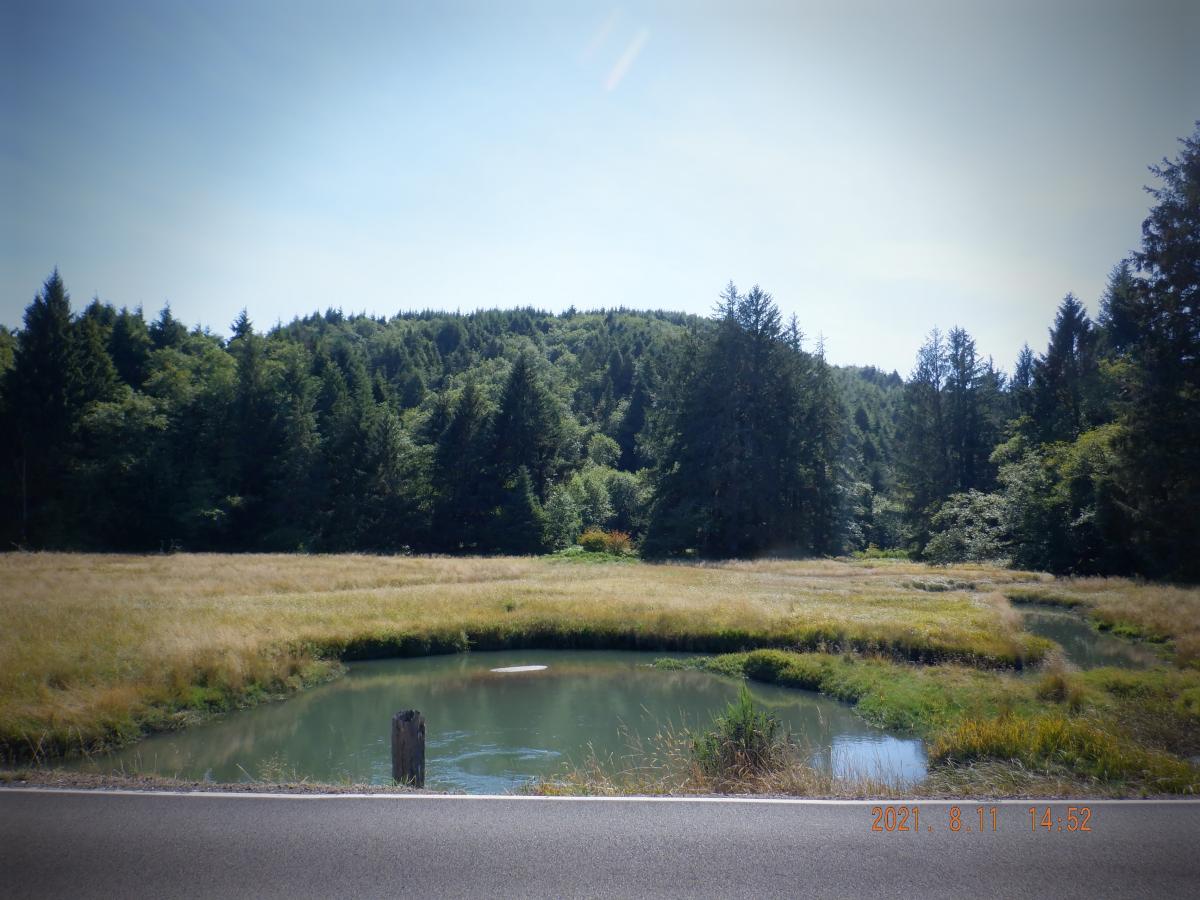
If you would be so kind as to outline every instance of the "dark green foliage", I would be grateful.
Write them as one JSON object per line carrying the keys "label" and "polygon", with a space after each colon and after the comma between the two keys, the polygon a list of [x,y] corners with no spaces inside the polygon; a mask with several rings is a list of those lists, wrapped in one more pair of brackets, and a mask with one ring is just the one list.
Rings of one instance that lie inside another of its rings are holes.
{"label": "dark green foliage", "polygon": [[141,388],[147,375],[149,358],[153,348],[151,338],[140,309],[131,312],[123,307],[115,318],[109,338],[108,349],[120,379],[132,387]]}
{"label": "dark green foliage", "polygon": [[1111,271],[1107,288],[1101,300],[1099,318],[1100,336],[1104,349],[1110,353],[1120,354],[1130,349],[1137,340],[1140,330],[1138,322],[1139,284],[1132,272],[1130,261],[1124,260]]}
{"label": "dark green foliage", "polygon": [[1097,354],[1098,335],[1080,302],[1069,293],[1059,306],[1046,354],[1036,361],[1033,368],[1031,417],[1027,429],[1038,443],[1073,440],[1089,428],[1101,423],[1107,418],[1102,399],[1102,387]]}
{"label": "dark green foliage", "polygon": [[1120,574],[1137,570],[1136,549],[1132,537],[1126,487],[1115,450],[1124,430],[1118,423],[1111,423],[1081,434],[1077,440],[1031,448],[1018,439],[997,451],[997,459],[1004,462],[1000,470],[1002,515],[1014,564],[1024,568],[1083,574]]}
{"label": "dark green foliage", "polygon": [[1013,404],[1013,411],[1020,416],[1031,416],[1033,412],[1033,391],[1035,359],[1032,351],[1026,343],[1021,349],[1018,356],[1011,381],[1010,388]]}
{"label": "dark green foliage", "polygon": [[502,552],[513,554],[536,554],[546,549],[544,538],[546,519],[535,494],[531,477],[528,470],[522,465],[515,480],[502,494],[500,509],[495,521],[495,535],[491,545]]}
{"label": "dark green foliage", "polygon": [[[183,324],[174,318],[168,305],[161,310],[159,316],[149,327],[149,335],[154,349],[177,348],[183,345],[187,338],[187,329]],[[242,316],[245,320],[245,310]],[[248,326],[248,318],[245,322]]]}
{"label": "dark green foliage", "polygon": [[[3,326],[0,326],[0,380],[13,365],[16,349],[16,338],[12,331]],[[2,381],[0,381],[0,387],[2,387]]]}
{"label": "dark green foliage", "polygon": [[644,547],[650,554],[672,554],[690,550],[716,557],[750,556],[769,551],[826,553],[840,550],[843,525],[841,505],[843,411],[823,357],[804,353],[797,341],[787,340],[772,297],[757,287],[741,296],[731,284],[723,295],[716,331],[694,336],[676,365],[656,421],[658,462],[654,506]]}
{"label": "dark green foliage", "polygon": [[515,361],[504,388],[492,427],[493,463],[500,481],[510,481],[520,468],[525,468],[538,494],[542,494],[558,466],[565,433],[564,413],[556,399],[538,377],[531,354],[522,352]]}
{"label": "dark green foliage", "polygon": [[68,483],[71,441],[82,410],[81,403],[88,391],[80,367],[82,356],[71,317],[69,298],[59,273],[55,269],[25,313],[23,329],[19,332],[13,366],[5,375],[6,435],[7,461],[5,472],[8,489],[4,492],[8,507],[4,520],[16,524],[7,535],[10,542],[39,546],[62,540],[68,524]]}
{"label": "dark green foliage", "polygon": [[479,548],[493,505],[493,485],[480,475],[486,472],[491,449],[487,425],[487,413],[483,397],[473,381],[468,381],[458,399],[446,428],[438,438],[434,454],[432,473],[432,485],[437,498],[434,511],[434,540],[445,545],[453,540],[464,549]]}
{"label": "dark green foliage", "polygon": [[935,328],[918,353],[916,366],[906,388],[900,416],[898,478],[905,503],[909,540],[920,551],[929,540],[931,521],[941,504],[952,494],[987,489],[995,482],[995,468],[989,460],[1008,410],[1008,401],[1003,390],[1003,379],[990,362],[978,359],[974,341],[963,329],[955,328],[945,337]]}
{"label": "dark green foliage", "polygon": [[1076,299],[1069,294],[1060,307],[1045,355],[1034,362],[1028,389],[1017,393],[1017,436],[997,450],[1013,560],[1018,565],[1061,572],[1112,574],[1133,572],[1194,581],[1200,578],[1200,383],[1200,316],[1195,307],[1200,284],[1200,129],[1176,160],[1151,169],[1163,186],[1149,190],[1157,202],[1144,224],[1142,250],[1113,269],[1100,305],[1099,326],[1094,328]]}
{"label": "dark green foliage", "polygon": [[1134,521],[1134,537],[1145,572],[1157,575],[1200,581],[1200,122],[1191,137],[1182,141],[1183,148],[1176,159],[1151,169],[1162,184],[1149,190],[1156,203],[1143,225],[1142,249],[1133,258],[1142,274],[1131,288],[1121,284],[1122,298],[1109,315],[1114,324],[1127,319],[1121,330],[1128,364],[1118,370],[1123,399],[1122,416],[1128,427],[1119,444],[1128,480],[1128,497]]}

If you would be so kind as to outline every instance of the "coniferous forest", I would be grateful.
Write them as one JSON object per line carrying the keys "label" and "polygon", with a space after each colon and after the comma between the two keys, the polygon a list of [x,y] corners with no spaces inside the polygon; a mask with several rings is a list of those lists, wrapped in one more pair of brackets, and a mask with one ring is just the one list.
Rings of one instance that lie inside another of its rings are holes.
{"label": "coniferous forest", "polygon": [[588,527],[623,533],[648,557],[823,555],[868,549],[899,550],[936,562],[991,558],[1060,573],[1125,574],[1196,581],[1200,571],[1200,128],[1173,159],[1152,168],[1151,207],[1139,249],[1113,267],[1095,321],[1072,294],[1059,304],[1045,343],[1002,365],[954,323],[935,323],[906,377],[869,368],[836,367],[764,289],[726,287],[711,317],[620,308],[552,314],[531,308],[468,313],[406,312],[388,319],[328,310],[261,332],[243,312],[228,339],[176,320],[168,307],[154,315],[96,300],[74,311],[61,273],[50,274],[15,331],[0,330],[0,539],[6,549],[542,553],[571,546]]}

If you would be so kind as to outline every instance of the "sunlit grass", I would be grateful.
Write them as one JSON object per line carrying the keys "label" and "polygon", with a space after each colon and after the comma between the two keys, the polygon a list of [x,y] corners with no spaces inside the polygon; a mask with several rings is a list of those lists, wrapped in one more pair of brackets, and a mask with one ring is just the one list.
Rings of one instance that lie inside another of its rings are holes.
{"label": "sunlit grass", "polygon": [[[618,648],[725,652],[767,647],[863,654],[884,660],[950,664],[910,669],[943,671],[964,684],[942,690],[940,697],[973,696],[964,686],[996,677],[993,670],[1026,666],[1044,658],[1049,643],[1026,633],[1004,595],[1033,589],[1080,591],[1076,583],[983,565],[937,568],[890,559],[743,562],[665,565],[619,562],[579,565],[554,559],[266,555],[167,555],[10,554],[0,559],[0,751],[10,760],[37,758],[124,742],[149,729],[179,727],[211,711],[290,692],[340,672],[340,659],[508,647]],[[918,689],[908,703],[896,705],[859,696],[859,708],[869,719],[903,724],[930,695]],[[846,700],[855,692],[854,680],[844,673],[820,689]],[[1114,580],[1110,588],[1136,596],[1143,588]]]}
{"label": "sunlit grass", "polygon": [[[914,794],[935,795],[947,790],[992,795],[1046,791],[1078,794],[1094,787],[1106,795],[1200,793],[1200,768],[1188,762],[1200,753],[1200,672],[1160,668],[1141,671],[1099,669],[1089,672],[1067,672],[1060,669],[1028,673],[987,671],[951,664],[924,666],[846,655],[760,650],[747,653],[657,662],[661,668],[700,668],[722,674],[824,693],[850,703],[870,722],[924,736],[929,741],[931,768],[928,781],[908,787]],[[823,790],[832,795],[853,794],[862,788],[853,778],[841,784],[826,778]],[[597,768],[574,772],[570,780],[578,787],[593,781],[604,787]]]}

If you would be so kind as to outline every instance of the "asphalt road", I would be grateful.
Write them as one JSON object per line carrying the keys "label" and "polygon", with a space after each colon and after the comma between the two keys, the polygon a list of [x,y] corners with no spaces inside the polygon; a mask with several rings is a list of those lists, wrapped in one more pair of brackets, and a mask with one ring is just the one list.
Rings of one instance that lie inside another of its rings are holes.
{"label": "asphalt road", "polygon": [[[928,898],[1196,897],[1200,882],[1200,802],[1082,802],[1091,808],[1090,832],[1057,831],[1056,819],[1067,816],[1067,803],[1051,803],[1053,829],[1031,828],[1028,801],[985,804],[985,831],[979,833],[975,802],[959,802],[962,828],[949,829],[949,803],[919,803],[919,831],[872,832],[872,803],[673,801],[305,795],[150,794],[85,791],[0,790],[0,896],[212,897],[449,896],[528,897],[619,896],[818,896]],[[991,831],[991,805],[997,807],[997,831]]]}

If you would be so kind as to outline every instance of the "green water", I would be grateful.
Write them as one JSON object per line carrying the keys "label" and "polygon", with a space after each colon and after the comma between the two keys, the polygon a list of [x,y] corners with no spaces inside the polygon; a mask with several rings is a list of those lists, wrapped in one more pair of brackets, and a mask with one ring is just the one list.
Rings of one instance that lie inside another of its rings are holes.
{"label": "green water", "polygon": [[[652,654],[612,651],[504,651],[353,664],[347,676],[282,702],[259,706],[177,733],[155,735],[118,753],[74,763],[78,769],[137,772],[228,782],[296,775],[320,781],[386,784],[390,782],[390,719],[395,710],[420,709],[427,721],[427,788],[487,794],[508,791],[535,777],[556,775],[570,762],[583,763],[592,747],[600,758],[626,753],[630,733],[650,739],[661,725],[705,725],[735,697],[739,683],[703,672],[651,669]],[[921,741],[892,736],[865,723],[844,705],[807,692],[750,683],[753,698],[788,725],[813,764],[841,775],[856,773],[914,782],[924,776],[926,760]],[[548,666],[544,671],[494,674],[493,668],[532,664]]]}
{"label": "green water", "polygon": [[1108,666],[1126,668],[1146,668],[1163,662],[1162,657],[1151,646],[1098,631],[1081,615],[1069,609],[1043,604],[1017,605],[1024,618],[1024,626],[1027,631],[1052,640],[1061,645],[1067,660],[1082,669],[1088,669]]}

